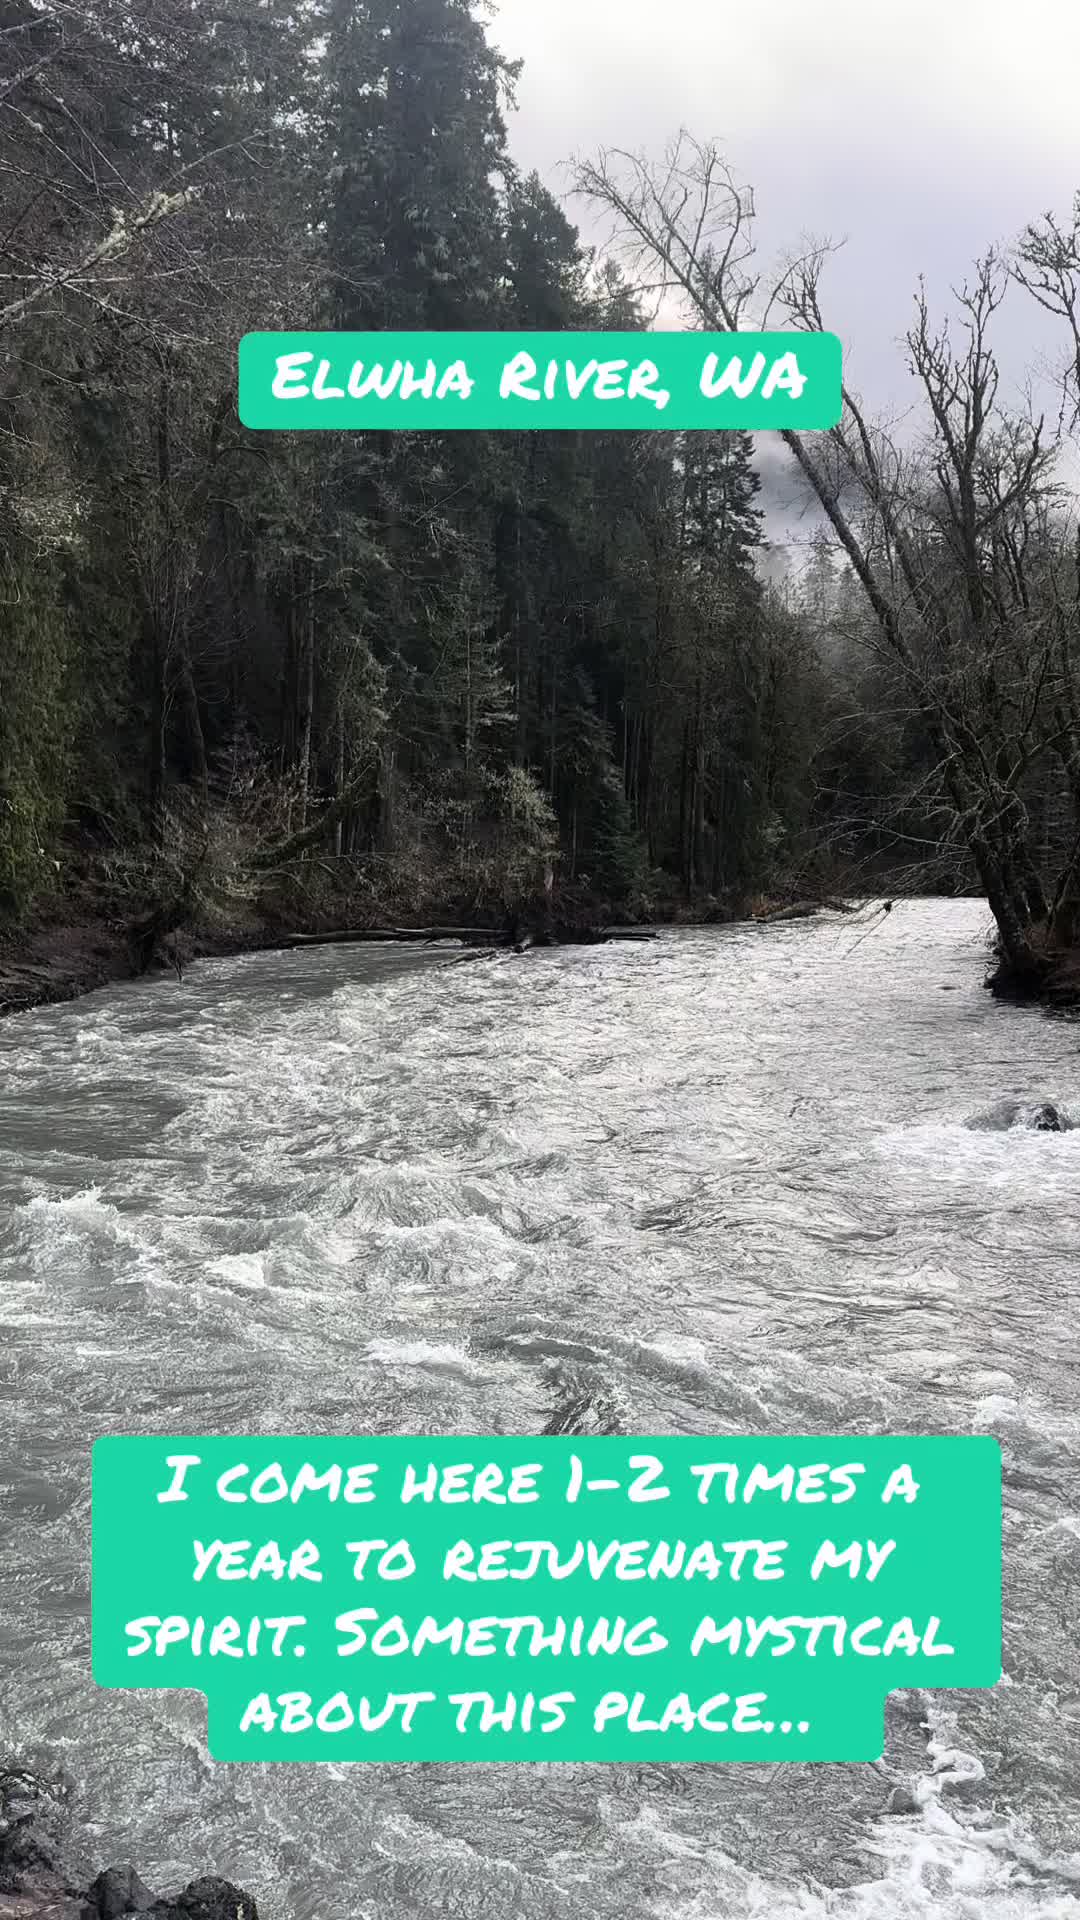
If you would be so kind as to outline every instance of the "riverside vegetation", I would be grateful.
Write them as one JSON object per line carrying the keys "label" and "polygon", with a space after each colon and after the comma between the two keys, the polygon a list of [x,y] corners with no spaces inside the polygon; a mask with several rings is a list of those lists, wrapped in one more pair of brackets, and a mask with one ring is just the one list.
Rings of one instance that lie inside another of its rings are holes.
{"label": "riverside vegetation", "polygon": [[[1080,926],[1080,711],[1075,676],[1080,550],[1060,457],[1074,423],[1080,373],[1080,227],[1044,219],[1006,256],[987,256],[960,297],[955,337],[918,304],[907,350],[923,406],[921,437],[896,448],[851,395],[835,432],[786,438],[795,475],[824,517],[797,578],[769,568],[751,439],[743,433],[250,434],[236,419],[236,342],[252,329],[641,329],[658,277],[685,300],[694,324],[727,328],[770,305],[753,264],[750,203],[711,148],[683,141],[662,165],[609,156],[581,169],[578,187],[614,216],[631,260],[588,253],[551,193],[513,164],[504,117],[516,74],[488,39],[473,0],[221,0],[211,33],[184,0],[101,0],[92,8],[0,0],[0,346],[0,1002],[13,1006],[123,970],[302,929],[457,921],[492,927],[541,903],[564,927],[691,914],[716,918],[835,891],[984,891],[999,926],[1002,988],[1067,995]],[[1048,425],[1002,406],[989,334],[1005,291],[1053,311],[1069,354],[1060,420]],[[820,327],[820,254],[783,269],[770,296],[773,324]]]}

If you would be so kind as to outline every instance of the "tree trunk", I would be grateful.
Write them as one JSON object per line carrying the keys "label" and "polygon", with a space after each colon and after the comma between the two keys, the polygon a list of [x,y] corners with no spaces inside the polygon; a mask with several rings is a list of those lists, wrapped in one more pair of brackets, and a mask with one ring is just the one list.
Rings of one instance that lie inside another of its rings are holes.
{"label": "tree trunk", "polygon": [[691,818],[690,807],[690,759],[688,735],[688,725],[684,723],[680,767],[679,816],[679,869],[684,891],[689,895],[692,885],[690,839]]}
{"label": "tree trunk", "polygon": [[209,804],[209,780],[207,756],[198,699],[190,657],[185,646],[181,651],[177,685],[180,704],[184,716],[192,781],[197,788],[204,808]]}
{"label": "tree trunk", "polygon": [[[345,734],[343,710],[339,701],[336,723],[334,793],[335,801],[341,801],[345,790]],[[334,851],[336,856],[340,858],[344,849],[344,815],[339,815],[335,823]]]}
{"label": "tree trunk", "polygon": [[159,847],[163,840],[164,823],[163,818],[166,763],[166,736],[165,658],[159,625],[152,613],[148,613],[144,628],[151,669],[150,722],[148,784],[148,805],[151,839]]}
{"label": "tree trunk", "polygon": [[315,591],[314,560],[310,560],[308,577],[308,591],[302,621],[298,668],[298,685],[297,694],[298,722],[299,822],[301,829],[306,825],[310,792],[315,671]]}
{"label": "tree trunk", "polygon": [[704,888],[706,871],[705,843],[706,758],[702,718],[701,689],[699,683],[694,724],[694,793],[691,885],[695,888]]}
{"label": "tree trunk", "polygon": [[395,803],[395,754],[392,747],[386,746],[380,758],[378,839],[380,850],[387,853],[393,851],[396,834]]}

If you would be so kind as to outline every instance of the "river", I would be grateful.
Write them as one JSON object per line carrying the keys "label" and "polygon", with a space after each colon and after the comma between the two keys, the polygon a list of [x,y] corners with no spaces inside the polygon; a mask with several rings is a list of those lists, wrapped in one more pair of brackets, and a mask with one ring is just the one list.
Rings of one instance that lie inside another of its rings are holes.
{"label": "river", "polygon": [[[975,903],[901,902],[889,919],[825,915],[811,922],[670,932],[647,944],[482,958],[411,948],[246,956],[11,1019],[0,1026],[0,1750],[31,1743],[60,1757],[79,1784],[76,1842],[99,1864],[129,1860],[163,1888],[213,1870],[256,1892],[264,1920],[647,1920],[887,1920],[1080,1920],[1080,1384],[1075,1357],[1080,1241],[1080,1133],[971,1132],[964,1121],[1000,1098],[1080,1100],[1075,1023],[993,1003],[981,986],[986,915]],[[551,1424],[644,1434],[992,1432],[1003,1442],[1006,1485],[1005,1682],[992,1693],[894,1696],[884,1766],[215,1767],[205,1751],[205,1707],[195,1696],[97,1691],[89,1675],[89,1447],[99,1433],[540,1433]],[[885,1811],[895,1782],[914,1789],[911,1812]]]}

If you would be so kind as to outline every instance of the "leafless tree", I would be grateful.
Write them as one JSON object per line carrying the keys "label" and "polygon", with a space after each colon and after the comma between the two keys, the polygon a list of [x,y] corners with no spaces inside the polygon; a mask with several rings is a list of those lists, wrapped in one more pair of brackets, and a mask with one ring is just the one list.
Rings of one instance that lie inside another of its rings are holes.
{"label": "leafless tree", "polygon": [[[1000,404],[990,327],[1009,278],[1009,264],[990,252],[958,293],[954,326],[935,327],[921,288],[905,347],[923,400],[924,432],[918,445],[904,449],[873,421],[846,382],[840,424],[821,436],[785,429],[781,435],[873,609],[877,637],[898,667],[934,746],[937,783],[949,821],[970,852],[999,928],[1003,957],[1016,984],[1035,985],[1044,979],[1051,950],[1076,936],[1080,842],[1080,756],[1071,646],[1076,627],[1076,587],[1064,585],[1055,470],[1060,444],[1042,420],[1011,415]],[[683,134],[659,163],[624,152],[607,153],[577,168],[577,189],[613,218],[612,240],[640,282],[681,306],[701,329],[726,332],[750,326],[816,331],[826,329],[819,291],[830,246],[814,242],[767,277],[756,266],[752,200],[716,147]],[[1034,779],[1052,761],[1077,805],[1073,833],[1054,874],[1042,874],[1028,802]],[[1076,326],[1076,243],[1052,229],[1039,250],[1032,239],[1015,273]]]}

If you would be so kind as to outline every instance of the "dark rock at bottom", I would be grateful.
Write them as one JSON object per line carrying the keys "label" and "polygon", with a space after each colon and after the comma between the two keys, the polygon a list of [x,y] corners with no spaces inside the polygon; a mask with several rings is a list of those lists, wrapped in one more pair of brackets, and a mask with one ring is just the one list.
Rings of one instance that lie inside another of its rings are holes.
{"label": "dark rock at bottom", "polygon": [[70,1783],[64,1774],[20,1761],[0,1761],[0,1920],[124,1920],[124,1916],[142,1916],[142,1920],[259,1920],[253,1897],[217,1876],[198,1878],[173,1897],[156,1897],[131,1866],[111,1868],[99,1874],[86,1891],[71,1884],[62,1864],[61,1842]]}
{"label": "dark rock at bottom", "polygon": [[157,1899],[131,1868],[114,1868],[100,1874],[85,1894],[66,1886],[56,1875],[44,1874],[39,1880],[29,1876],[20,1888],[0,1892],[0,1920],[124,1920],[124,1916],[138,1916],[138,1920],[259,1920],[254,1898],[222,1878],[210,1877],[198,1878],[173,1898]]}
{"label": "dark rock at bottom", "polygon": [[128,1915],[144,1916],[144,1920],[258,1920],[256,1904],[253,1898],[227,1881],[216,1877],[203,1877],[194,1881],[172,1899],[156,1899],[133,1868],[110,1869],[99,1875],[90,1888],[83,1904],[80,1920],[119,1920]]}

